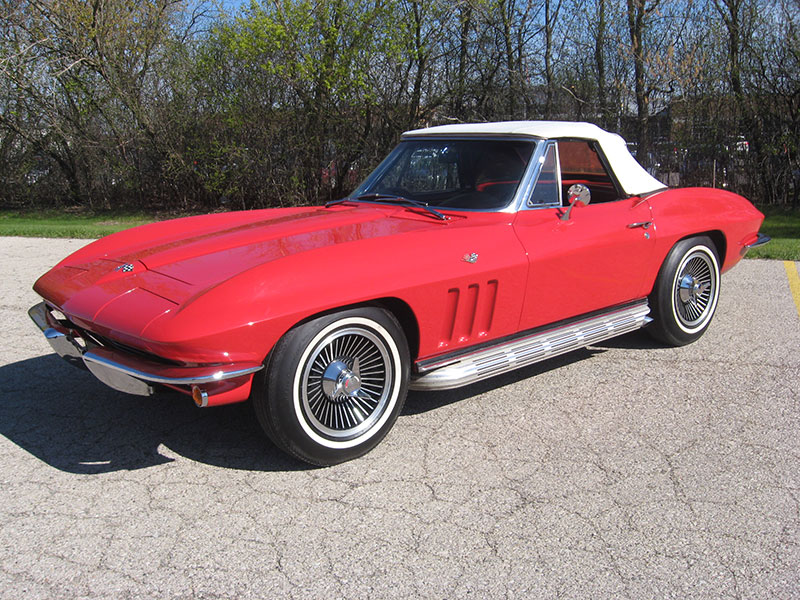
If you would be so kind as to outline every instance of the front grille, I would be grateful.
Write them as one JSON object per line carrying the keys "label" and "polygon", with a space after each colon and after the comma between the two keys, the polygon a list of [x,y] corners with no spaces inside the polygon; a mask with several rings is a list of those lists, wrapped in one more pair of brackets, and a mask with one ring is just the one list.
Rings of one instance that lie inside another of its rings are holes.
{"label": "front grille", "polygon": [[169,360],[134,347],[120,343],[107,337],[101,336],[93,332],[89,332],[92,338],[101,346],[114,349],[126,354],[133,355],[144,360],[170,366],[181,366],[181,363]]}
{"label": "front grille", "polygon": [[72,330],[82,337],[87,346],[92,345],[114,349],[126,354],[135,356],[147,361],[170,366],[181,366],[181,363],[169,360],[142,350],[119,342],[88,329],[77,326],[64,312],[50,304],[46,304],[52,318],[65,328]]}

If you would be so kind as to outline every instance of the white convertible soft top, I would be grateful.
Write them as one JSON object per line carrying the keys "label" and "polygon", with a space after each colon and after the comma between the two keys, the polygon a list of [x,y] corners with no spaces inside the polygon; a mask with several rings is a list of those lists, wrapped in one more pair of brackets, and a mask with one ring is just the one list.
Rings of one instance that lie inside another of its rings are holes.
{"label": "white convertible soft top", "polygon": [[403,138],[427,136],[463,136],[476,135],[499,136],[497,135],[531,137],[539,139],[554,139],[565,138],[593,140],[598,142],[613,171],[625,193],[631,196],[636,196],[661,190],[667,187],[648,173],[630,153],[623,138],[616,134],[608,132],[593,124],[583,122],[541,121],[512,121],[508,122],[446,125],[410,131],[403,134]]}

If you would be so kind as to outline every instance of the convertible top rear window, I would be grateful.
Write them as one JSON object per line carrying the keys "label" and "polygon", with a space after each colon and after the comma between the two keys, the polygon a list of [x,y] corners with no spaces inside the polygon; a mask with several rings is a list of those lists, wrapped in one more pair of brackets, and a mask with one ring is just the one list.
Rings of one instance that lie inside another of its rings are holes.
{"label": "convertible top rear window", "polygon": [[401,197],[427,204],[432,207],[451,209],[496,210],[505,207],[512,201],[537,142],[521,140],[443,140],[423,139],[403,141],[352,196],[380,195]]}

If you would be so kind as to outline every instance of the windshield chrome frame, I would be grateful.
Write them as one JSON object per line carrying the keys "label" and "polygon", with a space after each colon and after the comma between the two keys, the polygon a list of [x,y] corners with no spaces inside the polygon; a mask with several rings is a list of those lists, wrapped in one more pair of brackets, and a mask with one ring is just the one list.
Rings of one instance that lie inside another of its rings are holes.
{"label": "windshield chrome frame", "polygon": [[[519,202],[514,212],[536,210],[550,208],[557,208],[561,207],[563,202],[560,191],[561,185],[561,178],[560,159],[558,149],[558,140],[554,139],[549,139],[545,140],[541,140],[537,147],[535,155],[531,159],[532,164],[529,169],[529,177],[526,190],[515,199]],[[554,147],[555,157],[558,197],[558,202],[527,205],[527,199],[531,197],[544,165],[546,154],[550,147]]]}
{"label": "windshield chrome frame", "polygon": [[[544,155],[545,140],[533,136],[491,135],[472,134],[458,135],[447,135],[423,135],[403,136],[400,141],[380,164],[371,173],[347,198],[356,202],[356,196],[367,192],[374,181],[384,175],[392,161],[389,161],[395,154],[404,142],[461,140],[476,141],[527,141],[534,145],[532,152],[514,195],[504,208],[486,209],[443,207],[433,204],[429,205],[435,209],[446,212],[515,213],[525,206],[525,198],[532,192],[533,186],[538,178],[542,163],[541,159]],[[380,200],[368,201],[380,204]]]}

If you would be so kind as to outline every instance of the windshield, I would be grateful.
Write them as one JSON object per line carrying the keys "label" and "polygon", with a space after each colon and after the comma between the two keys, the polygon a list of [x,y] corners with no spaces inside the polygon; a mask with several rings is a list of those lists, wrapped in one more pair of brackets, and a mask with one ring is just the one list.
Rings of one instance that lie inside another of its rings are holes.
{"label": "windshield", "polygon": [[365,199],[369,196],[379,201],[381,197],[397,197],[423,203],[436,208],[453,209],[494,210],[505,208],[513,198],[535,146],[535,141],[485,140],[423,140],[403,140],[378,168],[350,197]]}

